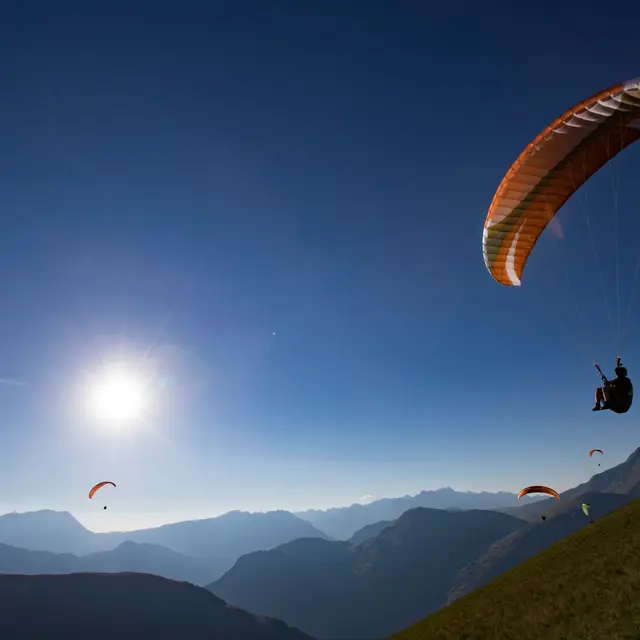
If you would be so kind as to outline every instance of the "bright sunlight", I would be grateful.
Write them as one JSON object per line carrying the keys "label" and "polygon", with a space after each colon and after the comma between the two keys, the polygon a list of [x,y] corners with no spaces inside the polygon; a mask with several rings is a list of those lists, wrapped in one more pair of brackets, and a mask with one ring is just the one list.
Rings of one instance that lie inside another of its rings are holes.
{"label": "bright sunlight", "polygon": [[90,411],[98,419],[120,424],[143,419],[148,407],[149,399],[149,392],[142,377],[124,368],[110,369],[100,376],[95,377],[89,386],[87,399]]}

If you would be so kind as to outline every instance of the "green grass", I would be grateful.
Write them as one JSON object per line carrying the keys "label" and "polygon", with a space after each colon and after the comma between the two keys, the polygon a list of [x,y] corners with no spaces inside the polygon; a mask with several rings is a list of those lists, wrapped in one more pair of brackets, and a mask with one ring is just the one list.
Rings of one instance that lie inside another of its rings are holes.
{"label": "green grass", "polygon": [[394,636],[394,640],[640,640],[640,498],[630,503],[562,540],[555,545],[507,572],[493,581]]}

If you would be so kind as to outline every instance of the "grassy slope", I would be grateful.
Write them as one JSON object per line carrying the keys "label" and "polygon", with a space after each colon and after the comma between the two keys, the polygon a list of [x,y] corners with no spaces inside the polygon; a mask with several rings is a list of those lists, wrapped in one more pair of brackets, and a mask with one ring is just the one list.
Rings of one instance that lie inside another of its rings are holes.
{"label": "grassy slope", "polygon": [[397,640],[640,640],[640,498],[568,537],[451,605],[440,610],[424,620],[392,637]]}

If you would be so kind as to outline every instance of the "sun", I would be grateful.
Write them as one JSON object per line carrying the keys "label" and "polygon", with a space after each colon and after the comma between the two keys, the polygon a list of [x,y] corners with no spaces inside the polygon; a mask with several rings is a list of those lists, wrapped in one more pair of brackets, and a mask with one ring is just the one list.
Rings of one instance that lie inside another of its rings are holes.
{"label": "sun", "polygon": [[146,387],[144,379],[135,372],[120,368],[109,370],[94,378],[89,386],[87,401],[90,412],[95,418],[113,423],[126,423],[142,420],[148,408],[149,398],[149,391]]}

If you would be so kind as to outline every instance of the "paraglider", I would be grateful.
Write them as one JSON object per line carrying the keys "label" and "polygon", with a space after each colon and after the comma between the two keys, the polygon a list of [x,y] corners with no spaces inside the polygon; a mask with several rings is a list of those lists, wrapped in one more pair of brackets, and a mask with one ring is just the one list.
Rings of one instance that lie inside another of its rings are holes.
{"label": "paraglider", "polygon": [[597,363],[594,364],[600,374],[604,384],[603,386],[596,389],[595,400],[595,405],[592,411],[609,410],[617,414],[625,413],[630,409],[633,399],[633,386],[631,381],[627,376],[627,369],[622,364],[620,357],[617,357],[615,370],[616,378],[610,381],[605,376]]}
{"label": "paraglider", "polygon": [[546,515],[541,515],[541,519],[544,521],[546,521],[547,517]]}
{"label": "paraglider", "polygon": [[590,505],[585,503],[582,503],[582,510],[587,517],[589,514]]}
{"label": "paraglider", "polygon": [[553,489],[549,487],[538,485],[533,485],[523,489],[518,493],[517,498],[519,501],[522,496],[533,493],[543,493],[560,500],[560,495]]}
{"label": "paraglider", "polygon": [[[97,491],[106,485],[113,485],[111,486],[116,487],[116,483],[109,481],[102,481],[104,482],[100,482],[93,486],[89,492],[89,499],[92,499],[94,495],[95,495]],[[103,506],[103,510],[107,509],[107,505]]]}
{"label": "paraglider", "polygon": [[92,499],[96,492],[104,486],[107,485],[113,485],[111,486],[116,487],[115,483],[111,481],[102,481],[104,482],[100,482],[93,486],[89,492],[89,499]]}
{"label": "paraglider", "polygon": [[[593,454],[597,452],[603,455],[603,451],[600,449],[591,449],[588,456],[593,457]],[[601,466],[599,462],[598,464],[599,468]]]}
{"label": "paraglider", "polygon": [[[500,284],[512,287],[521,286],[524,269],[534,247],[546,228],[566,202],[596,173],[627,147],[640,139],[640,77],[631,81],[617,84],[597,93],[567,110],[542,131],[522,152],[508,170],[494,194],[484,224],[482,247],[485,265],[491,276]],[[617,380],[609,382],[596,364],[605,384],[596,393],[596,405],[593,410],[609,409],[615,413],[625,413],[630,409],[632,400],[632,385],[618,359],[616,370]]]}

